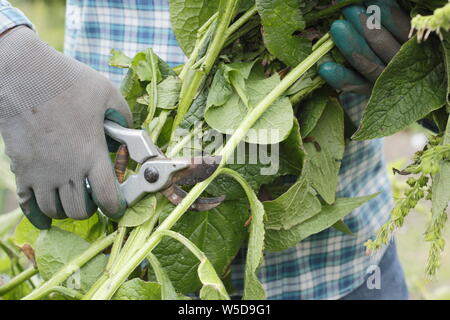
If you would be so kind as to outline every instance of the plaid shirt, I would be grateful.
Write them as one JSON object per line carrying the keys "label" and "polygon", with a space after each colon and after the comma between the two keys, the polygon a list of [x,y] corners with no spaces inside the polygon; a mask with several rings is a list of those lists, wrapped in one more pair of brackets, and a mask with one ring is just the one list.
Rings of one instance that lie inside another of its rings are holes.
{"label": "plaid shirt", "polygon": [[[393,204],[383,156],[381,140],[359,142],[350,142],[347,146],[340,174],[340,182],[338,188],[338,197],[353,197],[382,192],[379,196],[353,212],[345,218],[345,222],[353,232],[353,236],[344,234],[334,229],[329,229],[306,239],[293,248],[281,252],[265,254],[265,260],[260,270],[260,278],[267,290],[268,299],[337,299],[351,292],[365,282],[368,268],[379,262],[381,255],[367,257],[364,244],[388,218]],[[152,47],[156,53],[173,66],[184,63],[185,57],[178,46],[170,25],[168,0],[68,0],[67,4],[65,46],[65,53],[101,72],[118,85],[124,77],[124,70],[107,66],[111,48],[122,50],[130,56],[147,47]],[[32,25],[19,10],[12,8],[7,1],[0,1],[0,32],[19,24]],[[363,97],[352,94],[348,94],[342,97],[342,101],[350,117],[357,123],[360,118],[365,101]],[[232,268],[233,282],[237,289],[242,289],[243,267],[243,251],[238,256]]]}

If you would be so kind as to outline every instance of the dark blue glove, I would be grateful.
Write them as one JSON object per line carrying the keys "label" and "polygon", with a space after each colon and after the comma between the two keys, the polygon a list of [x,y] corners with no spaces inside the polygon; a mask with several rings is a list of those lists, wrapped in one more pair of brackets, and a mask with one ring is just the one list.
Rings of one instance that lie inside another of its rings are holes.
{"label": "dark blue glove", "polygon": [[[331,35],[336,45],[354,70],[349,69],[339,64],[332,62],[325,63],[320,66],[319,73],[331,86],[340,91],[358,93],[370,96],[373,85],[386,66],[400,49],[401,45],[408,40],[408,36],[410,29],[410,20],[394,0],[374,0],[365,2],[366,6],[356,5],[347,7],[342,10],[345,20],[339,20],[334,22],[331,28]],[[381,28],[370,29],[374,26],[374,16],[368,15],[367,10],[371,6],[378,6],[381,14]]]}

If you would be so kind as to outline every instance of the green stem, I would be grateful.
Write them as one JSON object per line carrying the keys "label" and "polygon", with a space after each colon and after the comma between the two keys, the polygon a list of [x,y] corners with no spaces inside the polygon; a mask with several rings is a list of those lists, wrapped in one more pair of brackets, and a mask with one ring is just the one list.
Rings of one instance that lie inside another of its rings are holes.
{"label": "green stem", "polygon": [[184,136],[182,140],[169,149],[166,155],[167,155],[168,158],[172,158],[178,155],[178,154],[183,148],[185,146],[189,143],[194,135],[194,131],[190,131],[187,135]]}
{"label": "green stem", "polygon": [[128,228],[119,226],[118,230],[117,231],[118,233],[116,238],[113,244],[108,262],[108,263],[106,267],[106,271],[108,272],[116,262],[120,253],[124,240],[126,233],[127,229]]}
{"label": "green stem", "polygon": [[41,298],[45,296],[55,287],[59,285],[93,258],[113,243],[116,236],[118,232],[114,232],[109,235],[98,240],[91,245],[87,250],[67,264],[50,278],[49,280],[44,283],[38,288],[22,299],[23,300],[36,300]]}
{"label": "green stem", "polygon": [[4,286],[0,287],[0,296],[4,295],[18,286],[29,279],[33,276],[38,273],[37,269],[33,267],[29,267],[31,268],[25,270],[16,276],[10,281],[6,284]]}
{"label": "green stem", "polygon": [[149,128],[148,130],[149,125],[153,119],[154,115],[155,114],[158,102],[158,97],[157,90],[158,82],[156,69],[158,64],[156,59],[157,59],[155,54],[154,54],[153,50],[149,49],[150,55],[150,61],[152,76],[152,80],[150,85],[152,86],[152,94],[149,98],[149,99],[153,99],[150,103],[148,107],[148,114],[143,124],[143,126],[148,132]]}
{"label": "green stem", "polygon": [[255,15],[259,12],[257,10],[256,5],[251,8],[243,15],[236,21],[230,26],[226,32],[225,37],[227,39],[233,34],[236,32],[245,24]]}
{"label": "green stem", "polygon": [[182,121],[198,91],[198,90],[206,75],[208,75],[215,63],[221,51],[226,40],[225,34],[235,13],[239,0],[221,0],[219,7],[219,11],[218,22],[213,39],[209,47],[203,64],[200,69],[196,71],[192,79],[191,79],[189,88],[185,93],[180,102],[174,122],[172,131],[174,132]]}
{"label": "green stem", "polygon": [[170,111],[166,110],[162,110],[158,118],[158,122],[156,126],[153,130],[151,134],[151,139],[156,143],[161,132],[168,118],[168,116],[170,113]]}
{"label": "green stem", "polygon": [[329,16],[337,12],[343,8],[347,6],[355,4],[361,3],[365,0],[346,0],[341,2],[327,8],[323,10],[309,13],[304,16],[305,22],[307,27],[313,25],[316,21]]}
{"label": "green stem", "polygon": [[155,213],[152,217],[143,224],[133,230],[136,234],[128,240],[120,258],[119,258],[117,262],[110,271],[111,274],[115,274],[143,245],[153,230],[159,217],[159,215]]}
{"label": "green stem", "polygon": [[66,297],[76,300],[81,300],[83,297],[83,295],[75,290],[60,286],[56,286],[49,291],[49,294],[54,293],[58,293]]}
{"label": "green stem", "polygon": [[312,82],[311,86],[303,90],[301,90],[297,93],[290,97],[291,104],[295,106],[311,93],[317,89],[323,86],[326,82],[320,76],[316,76],[312,81]]}
{"label": "green stem", "polygon": [[245,35],[254,29],[258,27],[260,27],[260,21],[258,20],[252,20],[246,24],[240,29],[230,36],[225,43],[224,47],[227,47],[233,43],[237,40]]}
{"label": "green stem", "polygon": [[218,169],[206,180],[194,186],[188,194],[183,200],[158,227],[148,240],[120,269],[117,273],[112,275],[99,289],[92,297],[94,299],[110,299],[115,292],[131,273],[147,256],[157,245],[161,240],[163,236],[163,231],[170,230],[208,186],[220,173],[220,169],[224,167],[228,159],[233,153],[238,144],[243,140],[250,129],[255,123],[272,104],[284,94],[287,89],[291,86],[328,52],[334,47],[333,41],[328,40],[320,47],[294,69],[248,114],[236,130],[221,152],[222,160]]}
{"label": "green stem", "polygon": [[82,298],[81,300],[91,300],[96,291],[107,281],[110,276],[110,272],[107,270],[105,270],[105,271],[101,276],[87,292]]}
{"label": "green stem", "polygon": [[331,39],[331,37],[330,33],[327,33],[322,37],[313,45],[312,50],[313,51],[314,51],[322,45],[322,44],[330,39]]}

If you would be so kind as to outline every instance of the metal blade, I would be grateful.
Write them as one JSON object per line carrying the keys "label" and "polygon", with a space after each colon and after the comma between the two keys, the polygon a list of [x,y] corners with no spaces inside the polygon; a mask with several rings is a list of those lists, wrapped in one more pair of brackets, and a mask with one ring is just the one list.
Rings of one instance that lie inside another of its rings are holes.
{"label": "metal blade", "polygon": [[[225,196],[210,198],[198,198],[190,208],[190,210],[195,211],[208,211],[213,209],[220,205],[225,199]],[[173,185],[168,188],[160,192],[173,204],[177,205],[187,196],[187,192],[181,189],[178,185]]]}
{"label": "metal blade", "polygon": [[171,181],[173,184],[184,185],[194,185],[205,180],[211,176],[217,169],[221,161],[221,157],[217,156],[215,157],[211,157],[195,158],[191,159],[191,164],[187,168],[173,174]]}

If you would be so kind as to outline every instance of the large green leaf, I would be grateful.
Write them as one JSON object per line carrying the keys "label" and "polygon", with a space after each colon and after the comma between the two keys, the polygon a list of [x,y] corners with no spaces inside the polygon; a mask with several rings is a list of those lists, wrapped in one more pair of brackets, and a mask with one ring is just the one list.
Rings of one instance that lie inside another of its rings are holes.
{"label": "large green leaf", "polygon": [[[236,130],[246,115],[280,83],[280,78],[276,72],[271,78],[260,79],[258,74],[251,76],[245,83],[249,100],[248,106],[242,100],[238,93],[233,94],[224,105],[207,107],[205,114],[205,120],[211,127],[220,132],[226,134],[231,134]],[[286,139],[291,131],[293,124],[294,115],[291,103],[287,97],[283,97],[272,104],[256,122],[252,127],[252,134],[246,136],[245,141],[250,143],[265,144],[274,144],[282,141]],[[259,74],[259,71],[254,72]]]}
{"label": "large green leaf", "polygon": [[[102,234],[102,226],[97,213],[88,219],[84,220],[75,220],[71,219],[59,220],[54,220],[52,226],[69,232],[75,234],[88,242],[92,242],[99,238]],[[41,231],[32,225],[27,218],[24,217],[16,228],[13,236],[13,240],[16,245],[21,246],[27,244],[34,246],[35,243]]]}
{"label": "large green leaf", "polygon": [[[278,161],[279,169],[273,174],[264,174],[273,170],[270,167],[274,165],[265,161],[262,163],[260,158],[257,159],[250,154],[258,154],[257,145],[251,144],[244,144],[238,147],[238,151],[245,149],[245,156],[243,164],[229,164],[227,167],[235,171],[244,178],[257,194],[261,186],[273,183],[278,178],[285,175],[300,175],[303,165],[305,157],[305,153],[300,134],[300,130],[297,120],[294,118],[294,125],[288,138],[279,144],[279,158],[276,153],[272,159],[272,153],[268,156],[274,161]],[[225,195],[227,200],[234,200],[242,199],[242,190],[239,184],[233,179],[224,175],[219,175],[210,185],[206,191],[215,196]],[[238,159],[236,152],[232,159]]]}
{"label": "large green leaf", "polygon": [[174,287],[171,280],[164,269],[162,267],[160,263],[156,257],[151,253],[148,256],[148,260],[152,268],[157,280],[161,287],[161,296],[162,300],[178,300],[179,296]]}
{"label": "large green leaf", "polygon": [[294,124],[292,128],[291,132],[287,139],[280,144],[280,166],[279,175],[291,174],[296,175],[300,175],[303,167],[306,154],[300,133],[300,129],[298,121],[295,117],[294,120]]}
{"label": "large green leaf", "polygon": [[[49,230],[41,232],[36,244],[36,249],[35,251],[37,264],[40,274],[44,280],[47,280],[64,266],[77,257],[90,247],[90,243],[84,240],[80,237],[72,233],[54,227]],[[84,292],[88,290],[103,273],[107,263],[107,259],[105,255],[99,254],[82,267],[80,271],[75,273],[72,277],[71,283],[75,286],[73,289],[81,290]]]}
{"label": "large green leaf", "polygon": [[127,56],[121,51],[113,49],[111,51],[111,56],[109,60],[109,64],[114,67],[123,68],[129,68],[131,65],[132,59]]}
{"label": "large green leaf", "polygon": [[442,39],[441,41],[443,50],[445,66],[446,70],[447,82],[447,103],[446,108],[447,106],[447,111],[450,111],[450,33],[447,31],[442,31]]}
{"label": "large green leaf", "polygon": [[144,223],[154,215],[156,211],[156,203],[157,203],[155,195],[150,195],[140,201],[132,207],[127,209],[124,215],[118,224],[123,227],[135,227],[140,225]]}
{"label": "large green leaf", "polygon": [[[219,275],[222,276],[241,246],[245,233],[244,223],[248,218],[248,206],[236,201],[227,201],[217,208],[206,212],[187,212],[176,224],[172,230],[181,234],[194,243],[200,250],[204,252],[213,265]],[[168,275],[177,290],[182,293],[187,293],[195,291],[201,287],[197,272],[199,261],[192,253],[176,240],[166,237],[161,242],[154,250],[155,255]]]}
{"label": "large green leaf", "polygon": [[433,111],[442,107],[446,103],[447,83],[443,59],[437,42],[431,39],[423,43],[418,43],[416,38],[411,38],[401,49],[385,70],[377,81],[362,120],[360,128],[352,138],[356,140],[372,139],[391,135],[405,128],[416,121],[421,119]]}
{"label": "large green leaf", "polygon": [[309,137],[312,141],[304,145],[307,155],[304,168],[304,172],[305,176],[312,186],[328,204],[334,203],[338,180],[338,176],[345,149],[344,130],[344,115],[343,110],[338,101],[334,98],[330,98],[324,111],[314,130],[310,133]]}
{"label": "large green leaf", "polygon": [[112,298],[112,300],[161,300],[161,287],[159,283],[151,282],[146,282],[138,278],[137,278],[124,282]]}
{"label": "large green leaf", "polygon": [[191,253],[195,255],[200,262],[197,271],[198,277],[202,285],[200,292],[200,298],[203,300],[228,300],[230,299],[225,287],[222,281],[218,275],[212,264],[203,252],[191,241],[185,237],[181,234],[173,231],[165,231],[164,235],[168,236],[184,245]]}
{"label": "large green leaf", "polygon": [[247,108],[249,107],[249,99],[246,88],[246,81],[249,77],[252,69],[256,61],[251,62],[238,62],[227,64],[221,64],[217,70],[210,88],[208,97],[207,106],[208,108],[212,106],[222,106],[232,97],[233,89]]}
{"label": "large green leaf", "polygon": [[313,217],[287,230],[280,230],[266,229],[266,250],[271,251],[280,251],[285,250],[294,246],[304,239],[312,235],[320,232],[334,225],[335,224],[348,214],[365,203],[377,196],[377,194],[373,195],[348,199],[345,198],[339,199],[332,205],[324,205],[321,212]]}
{"label": "large green leaf", "polygon": [[312,51],[310,41],[295,34],[298,31],[305,29],[305,22],[300,8],[299,3],[305,1],[293,0],[256,0],[257,8],[262,20],[264,40],[267,49],[275,56],[288,65],[294,67],[304,60]]}
{"label": "large green leaf", "polygon": [[267,217],[265,224],[266,229],[271,229],[278,230],[283,229],[287,230],[303,222],[319,213],[321,210],[321,204],[317,197],[312,193],[308,182],[305,178],[301,178],[285,193],[275,200],[264,202],[264,207]]}
{"label": "large green leaf", "polygon": [[217,10],[219,6],[219,0],[170,0],[170,12],[172,27],[178,42],[186,55],[189,56],[195,46],[197,38],[197,31]]}
{"label": "large green leaf", "polygon": [[328,103],[329,91],[327,90],[316,90],[313,94],[305,103],[302,108],[298,117],[301,127],[301,134],[303,137],[307,137],[315,127],[321,117],[324,110]]}

